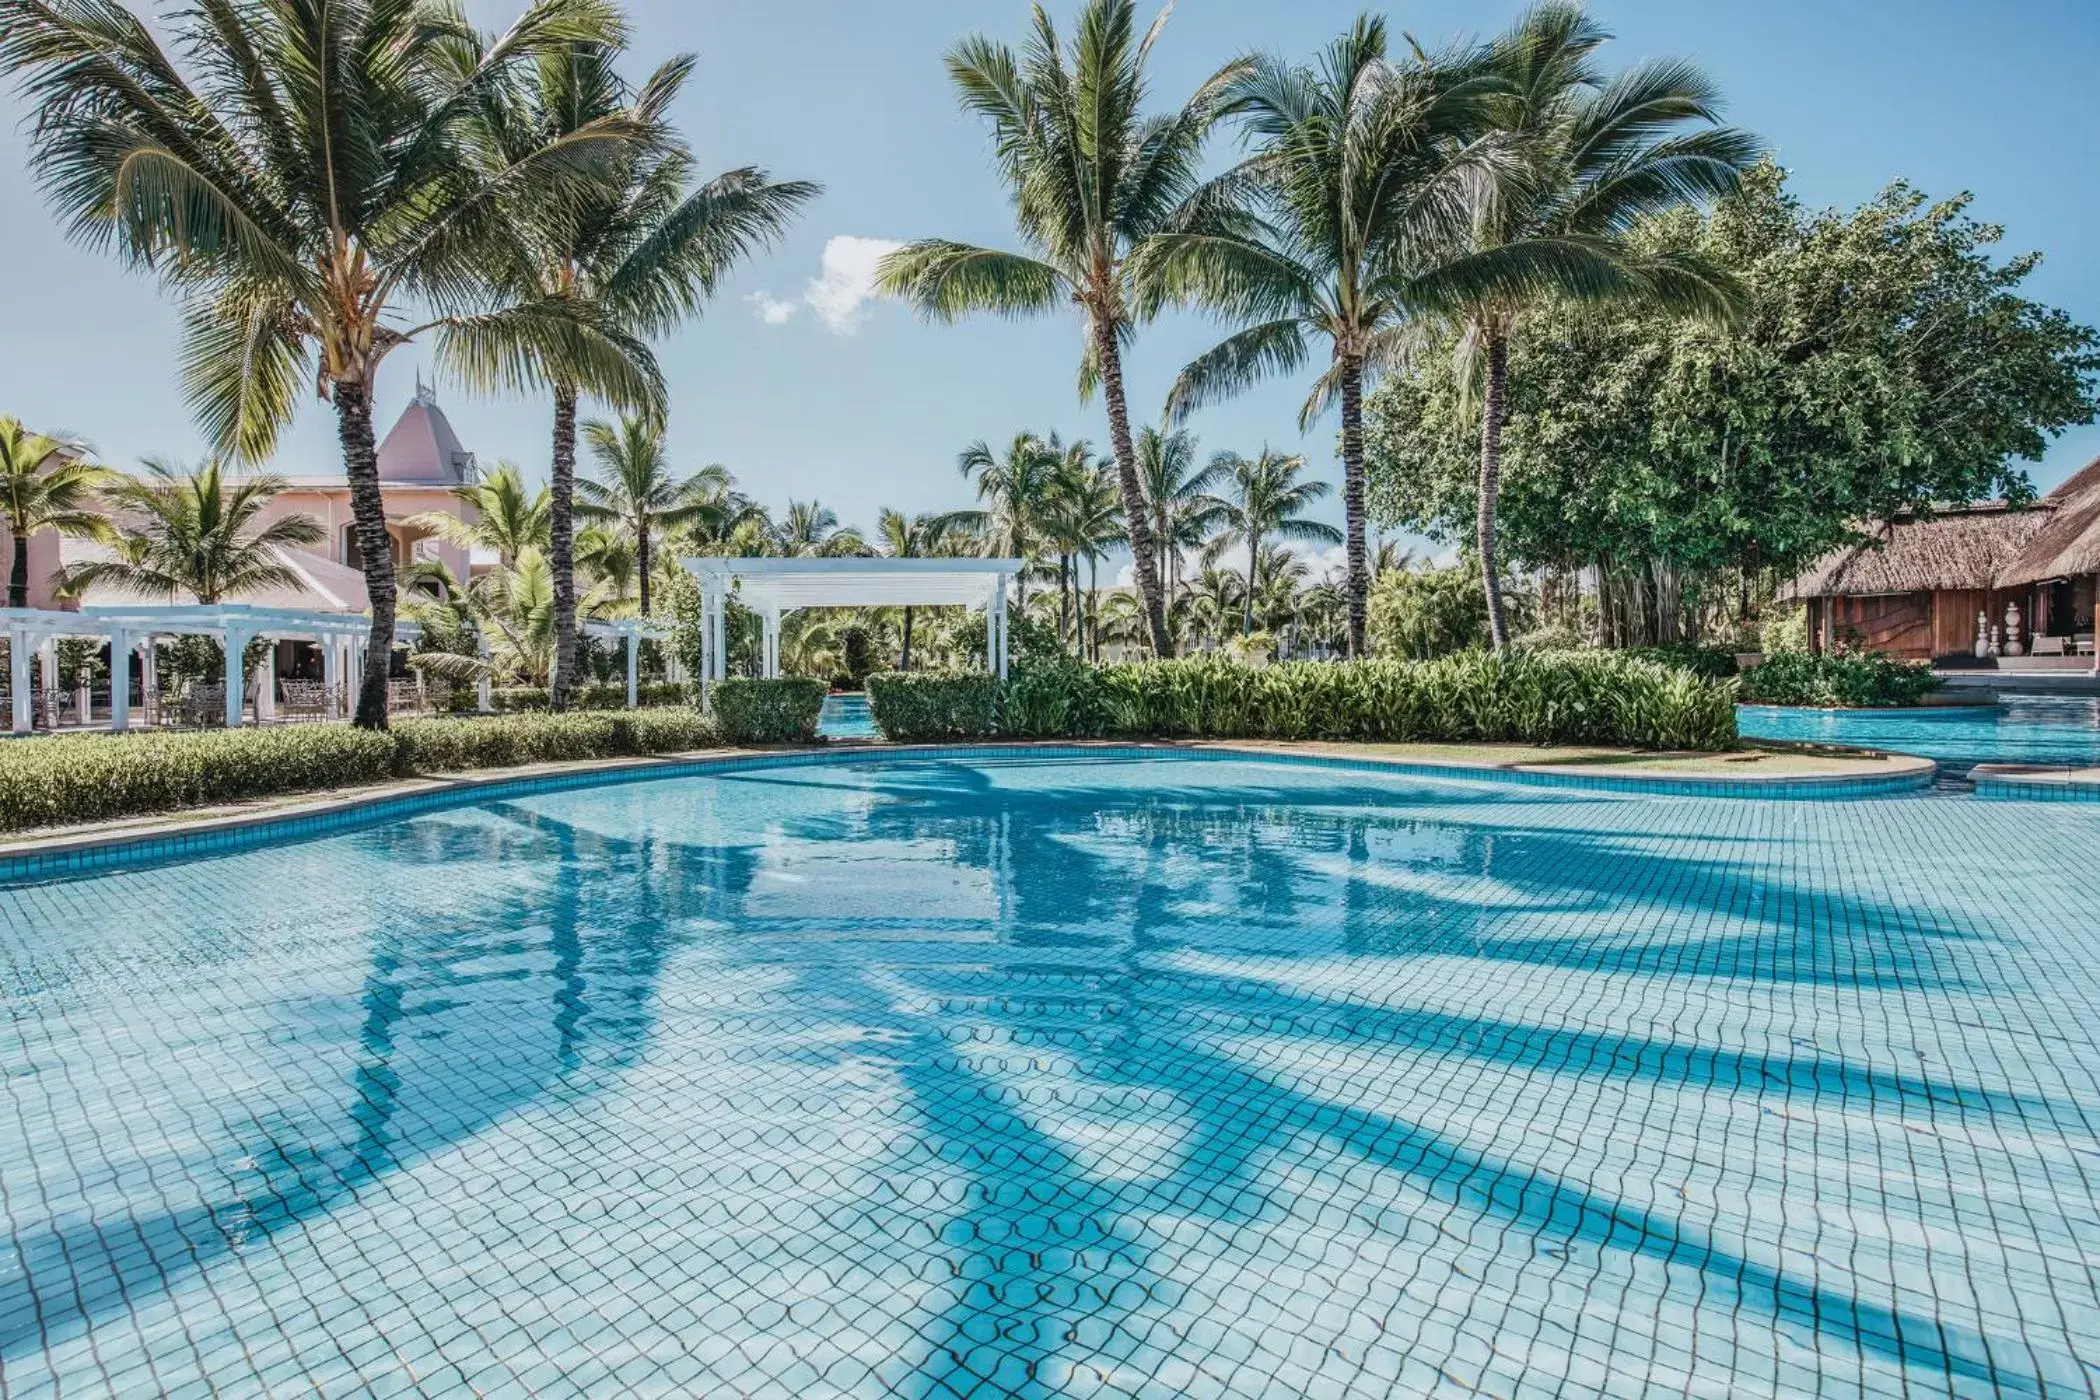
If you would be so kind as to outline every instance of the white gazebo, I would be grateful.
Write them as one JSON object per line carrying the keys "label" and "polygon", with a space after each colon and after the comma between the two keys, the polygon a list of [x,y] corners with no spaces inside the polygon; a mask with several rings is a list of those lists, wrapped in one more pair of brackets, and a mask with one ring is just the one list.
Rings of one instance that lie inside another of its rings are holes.
{"label": "white gazebo", "polygon": [[659,619],[631,618],[595,619],[580,622],[579,627],[584,634],[596,637],[624,639],[625,660],[626,706],[630,709],[638,708],[639,699],[639,644],[642,639],[660,640],[669,638],[673,631],[671,625]]}
{"label": "white gazebo", "polygon": [[960,605],[987,611],[986,665],[1002,679],[1007,671],[1006,603],[1007,581],[1026,566],[1019,559],[929,558],[742,558],[688,557],[681,562],[698,581],[702,597],[702,681],[721,680],[726,675],[725,608],[732,594],[741,607],[757,614],[763,622],[763,672],[768,678],[779,675],[780,620],[788,613],[802,608]]}
{"label": "white gazebo", "polygon": [[[227,726],[240,727],[244,718],[246,673],[241,659],[248,642],[257,637],[312,640],[322,647],[325,683],[334,694],[354,693],[360,679],[371,619],[358,613],[270,608],[239,604],[135,605],[88,606],[76,611],[0,607],[0,632],[8,638],[13,732],[26,733],[32,728],[30,658],[38,658],[43,688],[51,689],[56,667],[56,643],[61,637],[105,640],[110,646],[111,696],[110,729],[120,732],[129,726],[130,672],[137,650],[149,692],[152,688],[153,644],[157,637],[199,635],[219,639],[225,653],[225,705]],[[405,618],[396,622],[396,640],[412,640],[419,629]],[[268,683],[258,690],[259,718],[270,718]]]}

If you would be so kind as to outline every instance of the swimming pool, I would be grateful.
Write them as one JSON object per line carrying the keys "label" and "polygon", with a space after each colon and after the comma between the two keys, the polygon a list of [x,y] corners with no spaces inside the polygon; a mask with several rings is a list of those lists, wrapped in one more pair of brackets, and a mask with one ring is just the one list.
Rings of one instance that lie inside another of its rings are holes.
{"label": "swimming pool", "polygon": [[1744,737],[1812,741],[1883,749],[1936,759],[1958,767],[1983,762],[2100,765],[2100,700],[2077,697],[2008,695],[1996,706],[1931,707],[1899,710],[1817,710],[1747,705],[1738,707],[1738,727]]}
{"label": "swimming pool", "polygon": [[2100,1376],[2100,1038],[2100,933],[2089,915],[2100,811],[1919,796],[1847,803],[1636,797],[1241,762],[994,757],[799,766],[525,796],[234,855],[1,890],[0,1356],[8,1393],[171,1393],[207,1382],[230,1393],[863,1396],[2090,1394]]}
{"label": "swimming pool", "polygon": [[818,736],[828,738],[872,739],[881,737],[879,727],[875,724],[867,697],[863,694],[833,693],[824,698],[818,726]]}

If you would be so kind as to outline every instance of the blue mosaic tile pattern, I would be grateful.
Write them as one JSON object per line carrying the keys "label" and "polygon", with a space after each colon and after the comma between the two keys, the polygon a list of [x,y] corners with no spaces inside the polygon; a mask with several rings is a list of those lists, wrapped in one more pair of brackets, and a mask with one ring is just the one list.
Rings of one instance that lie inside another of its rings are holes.
{"label": "blue mosaic tile pattern", "polygon": [[1744,705],[1737,708],[1739,730],[1746,737],[1851,745],[1930,757],[1958,770],[1983,762],[2048,763],[2081,766],[2100,766],[2100,700],[2089,697],[2007,694],[1996,705],[1857,710],[1830,710]]}
{"label": "blue mosaic tile pattern", "polygon": [[1262,762],[976,756],[963,760],[786,762],[663,781],[489,795],[314,839],[0,889],[0,1395],[1302,1396],[2091,1395],[2100,1385],[2100,957],[2090,889],[2100,811],[1915,795],[1859,803],[1672,799]]}

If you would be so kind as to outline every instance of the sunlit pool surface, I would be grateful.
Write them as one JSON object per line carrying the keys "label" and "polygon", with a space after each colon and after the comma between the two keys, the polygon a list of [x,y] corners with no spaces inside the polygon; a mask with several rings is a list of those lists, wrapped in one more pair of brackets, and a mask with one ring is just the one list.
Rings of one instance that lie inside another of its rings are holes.
{"label": "sunlit pool surface", "polygon": [[1829,711],[1758,706],[1738,707],[1739,730],[1745,737],[1813,741],[1878,748],[1931,758],[1962,768],[1981,762],[2100,765],[2100,700],[2079,697],[2007,696],[1996,706],[1931,707],[1914,709]]}
{"label": "sunlit pool surface", "polygon": [[6,1395],[119,1393],[768,1396],[2089,1395],[2100,1382],[2100,921],[2093,916],[2100,808],[1924,796],[1845,803],[1627,797],[1261,764],[1007,759],[796,767],[524,797],[208,860],[1,890],[0,1367]]}
{"label": "sunlit pool surface", "polygon": [[828,695],[823,702],[818,728],[819,737],[849,739],[880,738],[880,730],[875,723],[866,695],[841,693]]}

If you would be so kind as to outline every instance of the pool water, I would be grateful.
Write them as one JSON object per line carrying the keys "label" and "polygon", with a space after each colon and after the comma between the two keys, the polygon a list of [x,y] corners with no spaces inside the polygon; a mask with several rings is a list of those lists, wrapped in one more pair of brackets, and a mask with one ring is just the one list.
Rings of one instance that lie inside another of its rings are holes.
{"label": "pool water", "polygon": [[871,739],[880,737],[880,731],[873,719],[868,699],[863,693],[833,693],[824,698],[817,731],[820,737],[847,739]]}
{"label": "pool water", "polygon": [[1846,803],[1634,797],[1260,763],[987,758],[799,765],[493,801],[241,854],[0,890],[0,1374],[6,1394],[978,1396],[2089,1395],[2100,1385],[2100,923],[2091,916],[2100,808],[1921,796]]}
{"label": "pool water", "polygon": [[2100,700],[2079,697],[2007,696],[1996,706],[1931,707],[1899,710],[1818,710],[1747,705],[1738,707],[1738,729],[1745,737],[1808,741],[1863,746],[1931,758],[1959,768],[1982,762],[2100,765]]}

